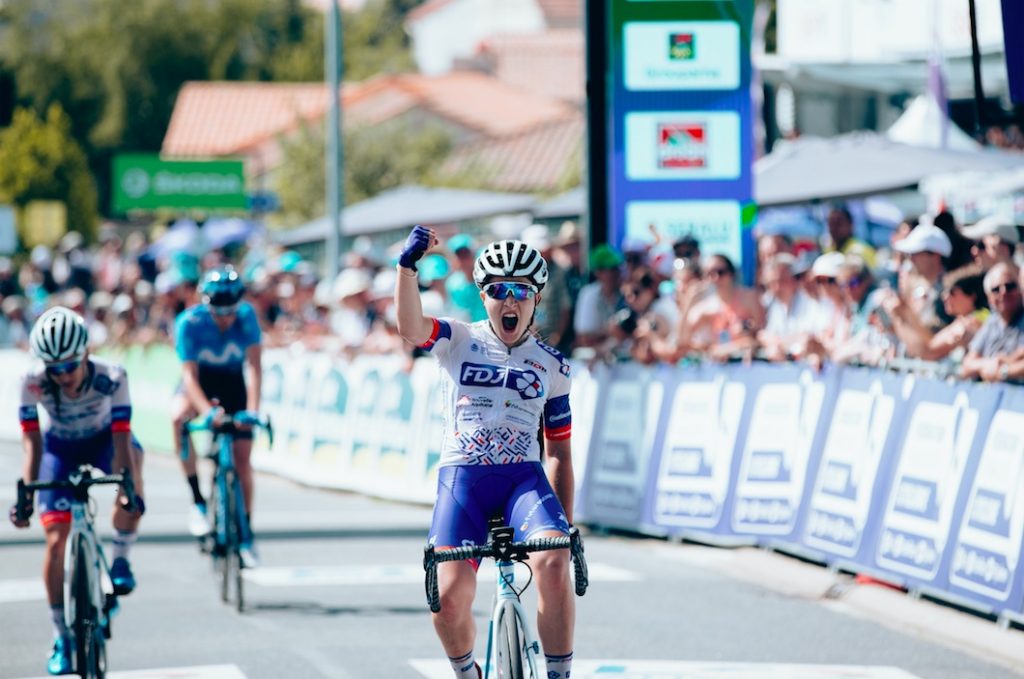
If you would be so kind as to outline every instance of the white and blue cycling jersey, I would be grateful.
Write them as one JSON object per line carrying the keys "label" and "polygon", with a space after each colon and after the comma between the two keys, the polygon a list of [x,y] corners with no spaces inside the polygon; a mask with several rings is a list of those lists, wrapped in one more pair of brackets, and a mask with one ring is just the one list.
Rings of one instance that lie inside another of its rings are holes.
{"label": "white and blue cycling jersey", "polygon": [[488,465],[539,462],[541,454],[540,439],[567,440],[572,432],[569,402],[570,376],[569,364],[561,353],[532,336],[520,345],[509,348],[493,333],[487,320],[469,324],[451,319],[433,319],[433,332],[423,348],[436,357],[441,365],[445,404],[445,428],[439,465]]}
{"label": "white and blue cycling jersey", "polygon": [[181,313],[176,321],[175,334],[177,355],[183,361],[194,361],[202,368],[241,374],[245,360],[246,349],[261,342],[261,332],[255,311],[249,303],[241,302],[235,320],[227,330],[222,333],[208,307],[203,304],[192,306]]}

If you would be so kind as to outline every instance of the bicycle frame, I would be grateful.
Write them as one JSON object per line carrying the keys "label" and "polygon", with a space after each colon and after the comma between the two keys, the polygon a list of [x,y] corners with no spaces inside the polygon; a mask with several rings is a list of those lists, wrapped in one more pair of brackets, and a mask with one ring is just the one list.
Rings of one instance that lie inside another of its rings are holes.
{"label": "bicycle frame", "polygon": [[540,654],[540,645],[527,620],[525,608],[519,599],[519,595],[513,587],[515,580],[514,561],[497,561],[497,585],[491,619],[488,631],[487,650],[483,671],[485,679],[497,673],[498,660],[496,643],[507,608],[506,602],[511,604],[511,609],[517,619],[524,638],[520,639],[521,647],[519,651],[525,659],[529,677],[537,678],[537,659]]}
{"label": "bicycle frame", "polygon": [[[428,607],[437,614],[441,609],[437,572],[437,564],[445,562],[471,559],[494,558],[498,569],[494,608],[489,625],[484,677],[489,678],[499,671],[500,639],[511,636],[506,651],[514,654],[512,673],[538,679],[537,658],[540,654],[540,646],[527,619],[520,597],[521,592],[514,588],[514,563],[526,560],[531,552],[566,549],[570,551],[575,578],[575,593],[583,597],[589,585],[582,539],[577,528],[572,527],[568,536],[539,538],[522,542],[513,542],[514,528],[493,524],[486,545],[473,545],[437,550],[430,544],[424,548],[425,585]],[[513,615],[512,634],[504,634],[502,628],[506,615]],[[520,660],[524,660],[528,675],[524,674]]]}
{"label": "bicycle frame", "polygon": [[69,630],[73,628],[76,614],[74,602],[72,579],[78,557],[79,542],[83,543],[86,551],[85,562],[90,570],[89,585],[91,603],[99,613],[99,623],[105,629],[109,628],[109,612],[106,605],[106,597],[113,594],[113,588],[109,575],[109,566],[93,526],[93,513],[87,501],[73,500],[71,506],[72,522],[65,548],[64,563],[64,582],[65,620]]}

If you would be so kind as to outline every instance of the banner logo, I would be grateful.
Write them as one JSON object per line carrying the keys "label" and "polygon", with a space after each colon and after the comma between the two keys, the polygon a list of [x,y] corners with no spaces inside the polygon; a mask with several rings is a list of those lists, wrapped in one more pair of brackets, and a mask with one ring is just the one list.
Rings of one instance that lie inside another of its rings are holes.
{"label": "banner logo", "polygon": [[702,123],[663,123],[658,125],[658,168],[703,168],[707,166],[708,144],[707,127]]}

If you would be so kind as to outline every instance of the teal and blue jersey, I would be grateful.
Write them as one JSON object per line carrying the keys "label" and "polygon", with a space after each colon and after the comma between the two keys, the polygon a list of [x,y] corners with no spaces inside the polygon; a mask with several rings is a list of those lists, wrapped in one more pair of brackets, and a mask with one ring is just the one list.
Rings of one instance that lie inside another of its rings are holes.
{"label": "teal and blue jersey", "polygon": [[255,311],[248,302],[242,302],[232,325],[224,333],[220,330],[207,306],[203,304],[192,306],[180,314],[176,322],[175,334],[177,354],[180,360],[196,362],[201,368],[240,373],[244,364],[247,348],[261,343],[261,331]]}

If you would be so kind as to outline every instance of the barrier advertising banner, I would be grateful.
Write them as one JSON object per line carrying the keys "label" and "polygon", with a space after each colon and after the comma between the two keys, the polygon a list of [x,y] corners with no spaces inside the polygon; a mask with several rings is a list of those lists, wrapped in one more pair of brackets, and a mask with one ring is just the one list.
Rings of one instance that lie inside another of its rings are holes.
{"label": "barrier advertising banner", "polygon": [[970,484],[965,508],[957,518],[948,573],[949,588],[952,593],[983,603],[996,611],[1021,613],[1024,602],[1024,584],[1020,572],[1024,534],[1024,389],[1005,387],[998,409],[992,417],[981,449],[976,471]]}
{"label": "barrier advertising banner", "polygon": [[747,394],[746,384],[734,378],[734,371],[705,366],[679,368],[673,373],[664,407],[662,434],[658,439],[647,503],[649,522],[672,535],[691,536],[695,534],[724,536],[728,531],[728,504]]}
{"label": "barrier advertising banner", "polygon": [[912,381],[896,375],[863,369],[845,369],[842,374],[827,436],[821,454],[821,461],[809,501],[807,517],[802,530],[802,544],[824,554],[829,563],[864,564],[868,561],[867,554],[876,525],[875,518],[882,508],[875,498],[883,497],[888,487],[891,456],[885,454],[899,437],[902,412],[896,407],[910,396],[907,386],[912,386]]}
{"label": "barrier advertising banner", "polygon": [[665,389],[662,380],[665,372],[657,373],[652,369],[632,364],[620,364],[612,367],[595,409],[594,428],[588,456],[585,514],[589,520],[608,526],[635,529],[641,524],[649,465]]}
{"label": "barrier advertising banner", "polygon": [[917,588],[935,590],[945,588],[945,578],[940,569],[950,545],[951,530],[962,511],[966,474],[972,462],[980,453],[985,433],[983,425],[990,420],[999,402],[1000,389],[978,385],[953,385],[933,379],[918,380],[911,399],[906,403],[905,436],[895,450],[896,458],[893,479],[885,504],[873,557],[873,566],[896,577],[891,578]]}
{"label": "barrier advertising banner", "polygon": [[797,527],[817,466],[836,390],[836,371],[832,368],[822,375],[798,366],[771,366],[762,364],[752,366],[744,375],[752,405],[741,450],[739,471],[732,503],[731,530],[736,533],[757,536],[772,544],[795,543]]}

